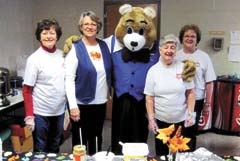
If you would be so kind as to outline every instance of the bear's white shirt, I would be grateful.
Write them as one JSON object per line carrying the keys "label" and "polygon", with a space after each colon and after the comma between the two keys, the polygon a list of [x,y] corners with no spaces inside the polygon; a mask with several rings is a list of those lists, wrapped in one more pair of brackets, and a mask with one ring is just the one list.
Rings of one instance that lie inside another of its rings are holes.
{"label": "bear's white shirt", "polygon": [[[114,53],[122,49],[123,47],[123,46],[116,38],[115,36],[115,41],[113,53]],[[104,40],[107,45],[109,49],[109,50],[111,54],[111,49],[112,37],[115,35],[112,35],[104,39],[103,38],[103,42]]]}

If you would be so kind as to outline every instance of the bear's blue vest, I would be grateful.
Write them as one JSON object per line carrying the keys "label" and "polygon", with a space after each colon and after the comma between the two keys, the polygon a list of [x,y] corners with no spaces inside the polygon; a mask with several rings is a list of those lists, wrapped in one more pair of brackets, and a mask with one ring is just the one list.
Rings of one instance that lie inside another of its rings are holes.
{"label": "bear's blue vest", "polygon": [[117,95],[117,97],[119,97],[124,94],[127,93],[131,95],[137,100],[139,101],[144,98],[144,94],[143,93],[145,85],[145,81],[148,70],[148,69],[158,61],[160,56],[158,48],[158,42],[154,42],[155,48],[156,50],[151,53],[150,60],[148,63],[137,62],[133,62],[129,61],[130,62],[124,62],[121,55],[122,54],[122,50],[121,50],[114,52],[113,51],[115,40],[114,36],[112,37],[111,46],[111,55],[113,63],[113,68],[114,80],[113,78],[114,89]]}

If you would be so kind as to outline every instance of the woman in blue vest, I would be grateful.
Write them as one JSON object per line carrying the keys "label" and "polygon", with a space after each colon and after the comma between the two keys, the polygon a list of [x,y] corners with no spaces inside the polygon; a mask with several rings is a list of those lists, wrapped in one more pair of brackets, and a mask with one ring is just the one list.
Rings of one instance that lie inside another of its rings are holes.
{"label": "woman in blue vest", "polygon": [[82,36],[80,40],[74,43],[71,48],[65,59],[66,79],[65,78],[66,92],[70,111],[70,115],[72,123],[72,146],[82,144],[87,146],[88,155],[96,154],[96,151],[101,151],[102,137],[102,133],[106,110],[106,105],[111,84],[111,59],[109,50],[104,41],[98,39],[97,35],[103,24],[93,11],[82,12],[79,21],[78,27]]}

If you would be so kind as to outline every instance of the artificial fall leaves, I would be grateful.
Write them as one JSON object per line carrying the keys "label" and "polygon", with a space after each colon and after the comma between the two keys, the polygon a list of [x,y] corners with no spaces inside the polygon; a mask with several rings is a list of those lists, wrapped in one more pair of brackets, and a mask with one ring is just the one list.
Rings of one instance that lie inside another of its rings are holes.
{"label": "artificial fall leaves", "polygon": [[101,58],[101,53],[95,51],[91,51],[93,52],[90,52],[90,56],[95,60],[100,60]]}
{"label": "artificial fall leaves", "polygon": [[[172,153],[174,153],[178,151],[184,151],[189,149],[188,145],[187,144],[190,140],[190,138],[185,137],[181,136],[181,131],[182,127],[180,125],[176,131],[175,128],[174,123],[167,128],[159,129],[157,130],[159,134],[155,137],[163,141],[163,143],[168,145],[169,149]],[[173,135],[174,133],[175,131],[175,135]]]}

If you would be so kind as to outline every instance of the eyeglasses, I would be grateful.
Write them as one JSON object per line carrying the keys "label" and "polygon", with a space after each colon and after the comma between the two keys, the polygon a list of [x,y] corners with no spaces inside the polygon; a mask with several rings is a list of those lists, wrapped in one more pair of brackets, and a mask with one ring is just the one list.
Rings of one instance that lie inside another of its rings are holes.
{"label": "eyeglasses", "polygon": [[188,38],[195,39],[197,37],[194,35],[184,35],[184,38]]}
{"label": "eyeglasses", "polygon": [[95,23],[84,23],[83,26],[86,27],[90,27],[88,26],[92,27],[96,27],[98,25]]}

